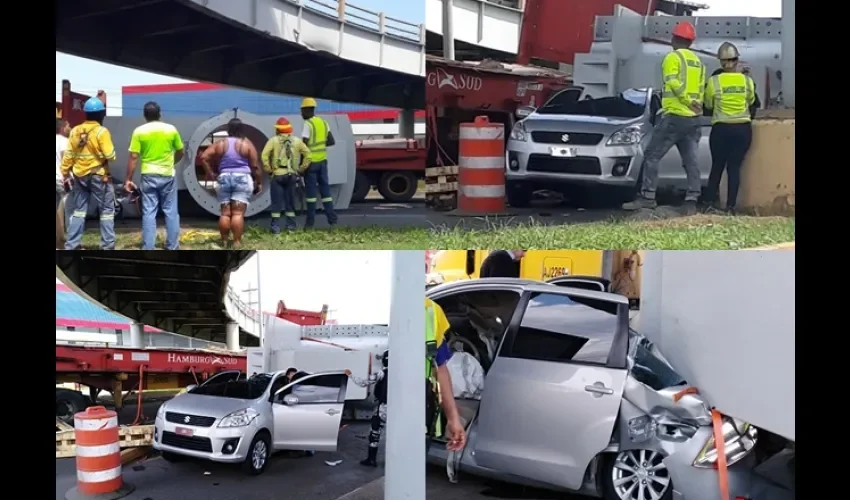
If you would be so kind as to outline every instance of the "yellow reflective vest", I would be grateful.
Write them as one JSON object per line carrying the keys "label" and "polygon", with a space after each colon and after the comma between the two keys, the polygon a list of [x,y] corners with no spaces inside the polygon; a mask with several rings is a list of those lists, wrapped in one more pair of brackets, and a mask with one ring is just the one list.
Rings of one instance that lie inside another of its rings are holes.
{"label": "yellow reflective vest", "polygon": [[712,123],[746,123],[751,121],[750,108],[755,103],[755,88],[753,80],[749,76],[736,72],[724,72],[710,78],[705,91],[705,108],[713,110]]}
{"label": "yellow reflective vest", "polygon": [[702,114],[693,110],[691,106],[695,104],[702,108],[705,85],[705,67],[699,58],[693,51],[686,49],[677,49],[667,54],[662,63],[662,109],[664,114],[687,117],[693,117]]}
{"label": "yellow reflective vest", "polygon": [[310,128],[311,132],[307,145],[310,150],[310,158],[311,162],[319,162],[327,159],[327,139],[329,130],[329,126],[326,121],[315,116],[305,121]]}

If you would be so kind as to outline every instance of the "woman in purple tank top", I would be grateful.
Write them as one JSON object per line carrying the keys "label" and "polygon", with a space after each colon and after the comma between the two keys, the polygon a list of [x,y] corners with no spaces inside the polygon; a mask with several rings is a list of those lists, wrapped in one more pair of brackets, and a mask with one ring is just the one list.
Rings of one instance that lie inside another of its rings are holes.
{"label": "woman in purple tank top", "polygon": [[244,228],[244,214],[252,196],[262,191],[262,180],[256,148],[246,137],[244,124],[237,118],[232,118],[227,125],[228,138],[222,141],[218,141],[204,151],[201,160],[209,182],[214,180],[218,183],[217,196],[220,206],[220,216],[218,225],[223,245],[227,247],[230,233],[233,237],[232,246],[236,248],[240,247]]}

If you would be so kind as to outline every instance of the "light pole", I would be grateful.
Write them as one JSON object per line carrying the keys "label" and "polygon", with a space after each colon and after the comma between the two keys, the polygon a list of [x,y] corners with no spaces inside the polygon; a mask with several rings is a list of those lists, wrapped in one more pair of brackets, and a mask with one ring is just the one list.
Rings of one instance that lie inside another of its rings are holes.
{"label": "light pole", "polygon": [[424,277],[422,271],[423,251],[392,251],[391,297],[389,347],[390,352],[386,440],[385,493],[384,500],[425,500],[425,414],[424,410],[425,398],[424,365],[425,349]]}
{"label": "light pole", "polygon": [[261,257],[262,251],[257,251],[256,254],[257,280],[256,293],[257,291],[257,303],[259,327],[259,341],[260,347],[264,347],[264,315],[262,309],[262,303],[261,292],[262,288],[261,283],[262,278],[261,267]]}

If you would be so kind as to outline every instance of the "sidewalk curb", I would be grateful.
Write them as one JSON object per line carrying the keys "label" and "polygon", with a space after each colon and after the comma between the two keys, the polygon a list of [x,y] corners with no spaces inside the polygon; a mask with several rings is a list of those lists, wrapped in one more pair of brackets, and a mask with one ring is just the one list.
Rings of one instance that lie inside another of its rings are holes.
{"label": "sidewalk curb", "polygon": [[337,498],[337,500],[382,500],[384,497],[384,478],[383,476]]}
{"label": "sidewalk curb", "polygon": [[795,250],[795,241],[791,241],[793,242],[788,242],[779,244],[758,247],[747,249],[750,250]]}

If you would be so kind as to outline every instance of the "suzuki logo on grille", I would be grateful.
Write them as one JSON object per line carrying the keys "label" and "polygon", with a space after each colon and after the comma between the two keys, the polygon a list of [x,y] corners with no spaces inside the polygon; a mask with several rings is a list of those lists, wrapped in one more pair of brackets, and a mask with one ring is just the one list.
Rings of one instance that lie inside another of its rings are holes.
{"label": "suzuki logo on grille", "polygon": [[565,143],[569,142],[569,140],[570,136],[567,134],[563,134],[561,137],[561,141]]}
{"label": "suzuki logo on grille", "polygon": [[184,423],[189,423],[191,421],[191,417],[187,415],[187,416],[184,417]]}

